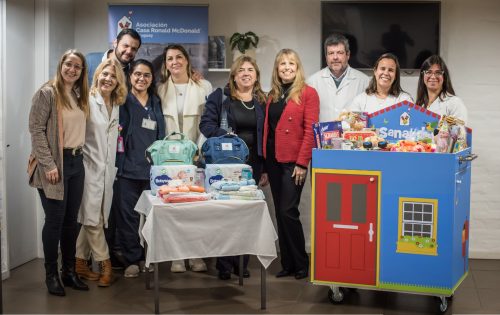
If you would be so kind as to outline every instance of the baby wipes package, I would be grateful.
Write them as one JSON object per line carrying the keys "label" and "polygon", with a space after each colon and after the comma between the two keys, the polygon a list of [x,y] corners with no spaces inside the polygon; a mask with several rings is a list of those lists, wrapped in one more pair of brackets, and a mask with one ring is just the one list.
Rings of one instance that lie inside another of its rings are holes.
{"label": "baby wipes package", "polygon": [[206,164],[205,175],[205,187],[208,191],[212,191],[211,184],[218,181],[225,180],[239,181],[243,179],[252,179],[252,169],[250,165],[244,164]]}
{"label": "baby wipes package", "polygon": [[196,166],[192,165],[152,165],[150,173],[150,178],[151,194],[156,195],[158,188],[163,185],[168,185],[170,181],[175,181],[179,184],[189,185],[193,185],[195,177],[196,170]]}

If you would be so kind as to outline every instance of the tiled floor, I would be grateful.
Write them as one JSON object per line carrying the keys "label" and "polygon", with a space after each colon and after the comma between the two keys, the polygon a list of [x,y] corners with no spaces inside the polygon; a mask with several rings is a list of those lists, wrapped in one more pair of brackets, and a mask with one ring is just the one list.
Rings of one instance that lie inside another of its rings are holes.
{"label": "tiled floor", "polygon": [[[245,313],[264,314],[439,314],[439,303],[437,298],[418,295],[362,290],[347,290],[342,304],[332,304],[327,297],[328,287],[313,285],[306,280],[296,280],[290,277],[278,279],[273,276],[279,269],[279,262],[275,260],[268,271],[268,283],[267,310],[260,311],[260,275],[257,260],[252,257],[250,267],[252,277],[246,281],[243,287],[239,286],[236,278],[226,281],[217,280],[213,259],[208,259],[209,273],[187,272],[183,274],[173,274],[169,272],[170,263],[165,263],[160,265],[160,313],[171,313],[240,314]],[[3,313],[111,313],[115,314],[146,313],[154,313],[153,292],[145,290],[144,274],[134,279],[126,279],[120,276],[110,288],[98,288],[95,283],[90,282],[90,292],[80,292],[68,288],[66,297],[51,296],[45,291],[44,280],[43,260],[37,259],[11,271],[11,277],[3,282]],[[446,314],[500,314],[500,260],[471,260],[469,275],[457,290]]]}

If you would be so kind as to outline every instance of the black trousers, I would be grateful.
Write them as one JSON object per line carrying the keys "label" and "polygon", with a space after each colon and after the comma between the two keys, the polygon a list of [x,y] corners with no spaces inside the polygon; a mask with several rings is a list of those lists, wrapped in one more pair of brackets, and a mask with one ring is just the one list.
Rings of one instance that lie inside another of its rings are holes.
{"label": "black trousers", "polygon": [[116,188],[114,191],[116,198],[118,208],[115,214],[116,224],[116,237],[123,255],[128,265],[133,264],[138,264],[139,261],[144,259],[144,249],[141,245],[139,236],[140,214],[133,210],[142,192],[150,189],[150,184],[149,180],[144,180],[130,179],[122,177],[117,177],[117,181],[115,182]]}
{"label": "black trousers", "polygon": [[[221,257],[218,257],[216,261],[216,269],[220,272],[231,272],[233,269],[235,272],[239,272],[239,256],[225,256]],[[262,172],[262,163],[259,157],[254,156],[248,163],[252,168],[253,172],[252,173],[254,179],[258,185]],[[249,255],[243,255],[243,267],[246,271],[249,261]]]}
{"label": "black trousers", "polygon": [[82,198],[83,192],[85,172],[83,164],[83,155],[73,156],[70,154],[64,154],[63,163],[63,171],[64,195],[63,200],[58,200],[47,198],[43,190],[38,189],[45,215],[45,220],[42,232],[42,241],[46,268],[52,272],[57,271],[58,249],[60,244],[62,259],[62,265],[64,270],[73,270],[75,265],[76,242],[79,231],[79,227],[77,221],[77,217]]}
{"label": "black trousers", "polygon": [[274,202],[278,231],[278,235],[281,257],[282,268],[291,272],[303,270],[308,270],[309,263],[309,259],[305,249],[305,241],[303,229],[300,220],[299,204],[303,185],[296,185],[292,174],[296,163],[281,163],[275,160],[274,154],[268,156],[265,162]]}

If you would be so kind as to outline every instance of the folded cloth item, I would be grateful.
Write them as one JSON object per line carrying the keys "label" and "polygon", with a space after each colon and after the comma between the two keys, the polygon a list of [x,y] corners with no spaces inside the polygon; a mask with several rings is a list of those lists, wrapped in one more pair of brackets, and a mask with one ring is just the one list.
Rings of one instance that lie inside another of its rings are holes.
{"label": "folded cloth item", "polygon": [[244,191],[238,190],[240,191],[220,191],[219,193],[223,195],[243,196],[256,197],[260,197],[262,192],[263,191],[257,190],[252,190]]}
{"label": "folded cloth item", "polygon": [[171,193],[162,197],[162,200],[167,203],[173,203],[190,202],[203,201],[210,200],[211,198],[211,194],[205,193],[199,193],[191,192],[189,193]]}
{"label": "folded cloth item", "polygon": [[253,191],[257,190],[258,186],[256,185],[250,185],[246,186],[241,186],[239,190],[240,191]]}
{"label": "folded cloth item", "polygon": [[223,191],[237,191],[239,190],[241,186],[239,184],[235,183],[225,183],[227,184],[222,184],[220,190]]}
{"label": "folded cloth item", "polygon": [[251,192],[251,193],[255,193],[255,195],[247,195],[245,194],[250,192],[230,192],[222,193],[224,192],[216,193],[214,194],[214,198],[218,200],[264,200],[265,198],[264,193],[260,190],[256,190],[255,192]]}
{"label": "folded cloth item", "polygon": [[256,183],[254,179],[244,179],[239,181],[240,186],[256,185]]}
{"label": "folded cloth item", "polygon": [[250,180],[232,181],[218,181],[211,184],[211,187],[216,190],[232,191],[236,191],[240,189],[240,187],[242,187],[250,185],[255,185],[256,183],[254,179],[248,179]]}

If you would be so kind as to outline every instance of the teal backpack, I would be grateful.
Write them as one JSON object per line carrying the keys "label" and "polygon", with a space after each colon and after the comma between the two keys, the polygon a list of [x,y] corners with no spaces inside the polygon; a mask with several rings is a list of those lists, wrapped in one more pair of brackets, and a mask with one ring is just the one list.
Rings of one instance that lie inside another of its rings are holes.
{"label": "teal backpack", "polygon": [[[188,165],[193,164],[193,159],[198,149],[195,143],[189,139],[185,139],[185,134],[174,132],[165,137],[163,140],[157,140],[146,149],[145,155],[149,162],[154,165]],[[181,139],[169,139],[173,136],[176,136],[179,135]]]}

